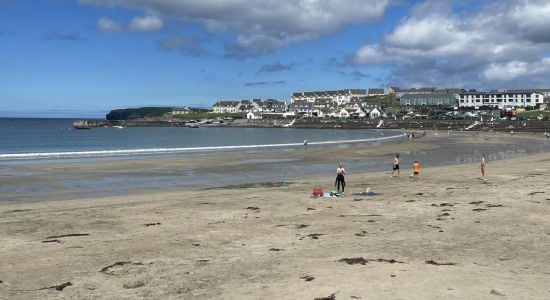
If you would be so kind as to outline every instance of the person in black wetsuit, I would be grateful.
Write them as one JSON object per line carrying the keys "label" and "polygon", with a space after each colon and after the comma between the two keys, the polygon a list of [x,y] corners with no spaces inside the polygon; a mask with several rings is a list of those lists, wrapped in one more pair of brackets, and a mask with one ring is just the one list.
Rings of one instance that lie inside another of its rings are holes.
{"label": "person in black wetsuit", "polygon": [[[338,167],[336,171],[337,175],[335,183],[335,187],[337,188],[337,192],[339,193],[341,192],[344,193],[345,185],[345,181],[344,174],[346,173],[342,163],[339,163]],[[341,187],[341,191],[340,192],[340,187]]]}

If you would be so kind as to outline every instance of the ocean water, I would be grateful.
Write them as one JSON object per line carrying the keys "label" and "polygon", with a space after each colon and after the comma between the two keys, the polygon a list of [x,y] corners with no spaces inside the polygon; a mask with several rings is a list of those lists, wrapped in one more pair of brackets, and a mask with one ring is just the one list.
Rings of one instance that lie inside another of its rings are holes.
{"label": "ocean water", "polygon": [[72,127],[73,119],[20,119],[0,118],[0,161],[31,159],[74,158],[145,155],[150,154],[199,153],[237,150],[303,146],[304,140],[308,140],[308,146],[377,141],[396,139],[401,137],[400,133],[371,130],[311,129],[277,128],[239,128],[217,127],[194,128],[178,127],[129,127],[122,129],[108,127],[94,128],[87,130],[77,130]]}

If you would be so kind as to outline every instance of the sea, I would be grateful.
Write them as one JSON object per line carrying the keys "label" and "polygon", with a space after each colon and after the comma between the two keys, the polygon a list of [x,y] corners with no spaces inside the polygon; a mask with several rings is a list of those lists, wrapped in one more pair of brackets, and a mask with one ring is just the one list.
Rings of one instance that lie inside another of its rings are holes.
{"label": "sea", "polygon": [[[175,127],[128,127],[123,129],[108,127],[76,130],[72,127],[73,119],[28,119],[0,118],[0,203],[14,203],[124,195],[187,189],[213,188],[268,183],[284,187],[292,181],[333,175],[339,162],[344,162],[347,171],[346,182],[367,187],[368,183],[354,183],[354,174],[375,171],[390,171],[394,153],[369,155],[368,149],[377,145],[400,143],[418,143],[404,137],[404,132],[392,130],[377,130],[333,128],[325,129],[212,127],[197,128]],[[542,134],[520,137],[501,133],[498,139],[487,139],[481,134],[470,132],[432,132],[428,135],[449,135],[450,139],[434,139],[419,150],[406,151],[407,147],[400,147],[401,165],[405,174],[414,160],[419,160],[423,168],[433,166],[469,163],[478,163],[482,154],[489,160],[489,175],[491,161],[550,151],[550,141],[543,138]],[[223,158],[225,154],[232,159],[217,159],[221,165],[203,168],[196,165],[178,164],[179,158]],[[94,169],[94,161],[118,163],[122,160],[130,162],[131,167],[121,169],[105,167]],[[351,147],[361,148],[366,157],[348,158],[338,154],[338,150]],[[311,151],[325,148],[332,157],[321,159],[311,159]],[[167,157],[174,164],[169,168],[141,162],[155,162]],[[334,182],[311,182],[311,186],[320,185],[330,188]],[[463,135],[474,135],[475,141],[469,144],[462,139]]]}
{"label": "sea", "polygon": [[300,147],[307,141],[308,146],[391,140],[402,138],[401,134],[397,132],[390,133],[379,130],[315,129],[208,127],[197,128],[177,127],[128,127],[124,128],[106,127],[87,129],[76,129],[72,127],[73,119],[20,119],[0,118],[0,161],[28,160],[66,158],[90,158],[182,153],[199,155],[214,154],[225,151],[239,151],[245,149],[256,149]]}

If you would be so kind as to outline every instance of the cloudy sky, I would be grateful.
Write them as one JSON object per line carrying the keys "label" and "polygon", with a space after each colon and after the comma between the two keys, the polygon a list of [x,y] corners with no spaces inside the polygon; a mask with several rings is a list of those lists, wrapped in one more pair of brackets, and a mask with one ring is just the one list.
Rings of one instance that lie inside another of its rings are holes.
{"label": "cloudy sky", "polygon": [[287,100],[292,92],[329,89],[430,86],[482,89],[532,87],[550,87],[550,0],[509,0],[505,1],[445,0],[410,1],[400,0],[39,0],[0,0],[0,116],[28,115],[89,117],[102,116],[110,109],[151,105],[164,106],[185,105],[209,107],[216,101],[255,98],[272,98]]}

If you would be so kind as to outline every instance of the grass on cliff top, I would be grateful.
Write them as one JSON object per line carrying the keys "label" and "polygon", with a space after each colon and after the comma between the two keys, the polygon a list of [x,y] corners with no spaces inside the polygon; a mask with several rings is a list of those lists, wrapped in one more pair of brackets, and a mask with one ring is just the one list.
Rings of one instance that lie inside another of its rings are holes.
{"label": "grass on cliff top", "polygon": [[378,95],[376,96],[369,96],[367,99],[367,103],[370,105],[379,105],[382,107],[388,107],[400,109],[401,107],[399,100],[396,99],[394,95]]}

